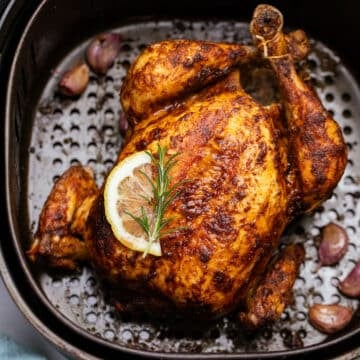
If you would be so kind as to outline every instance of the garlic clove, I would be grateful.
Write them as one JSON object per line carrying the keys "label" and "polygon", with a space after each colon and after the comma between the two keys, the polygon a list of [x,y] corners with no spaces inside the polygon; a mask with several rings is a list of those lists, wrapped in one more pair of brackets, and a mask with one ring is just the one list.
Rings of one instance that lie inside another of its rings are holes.
{"label": "garlic clove", "polygon": [[66,96],[71,96],[69,97],[77,96],[81,95],[85,90],[89,82],[89,69],[86,63],[83,63],[76,65],[69,70],[65,72],[60,80],[58,85],[60,93]]}
{"label": "garlic clove", "polygon": [[93,39],[86,50],[86,59],[92,70],[97,73],[101,74],[105,74],[107,71],[113,64],[120,51],[121,43],[121,38],[119,34],[113,33],[103,33],[98,35],[95,39]]}
{"label": "garlic clove", "polygon": [[323,228],[321,234],[321,239],[318,251],[319,258],[321,265],[333,265],[340,261],[340,260],[345,254],[347,250],[349,241],[346,231],[341,227],[333,223],[330,223]]}
{"label": "garlic clove", "polygon": [[309,314],[309,320],[312,325],[317,329],[322,332],[328,334],[332,334],[343,329],[348,325],[352,318],[352,310],[347,307],[341,305],[335,304],[325,305],[319,304],[315,304],[310,307]]}
{"label": "garlic clove", "polygon": [[119,131],[122,136],[125,137],[127,132],[129,128],[129,121],[125,113],[121,112],[119,118]]}
{"label": "garlic clove", "polygon": [[344,280],[343,280],[339,283],[338,288],[344,295],[349,297],[360,298],[360,260],[345,278]]}

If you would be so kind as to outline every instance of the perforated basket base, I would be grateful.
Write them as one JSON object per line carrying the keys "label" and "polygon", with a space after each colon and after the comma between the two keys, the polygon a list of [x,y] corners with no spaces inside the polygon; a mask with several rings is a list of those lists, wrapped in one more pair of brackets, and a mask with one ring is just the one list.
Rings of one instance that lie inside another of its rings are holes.
{"label": "perforated basket base", "polygon": [[[242,353],[279,351],[305,347],[323,342],[327,338],[309,325],[307,315],[309,307],[314,303],[339,303],[357,309],[358,301],[345,298],[337,291],[337,285],[351,269],[358,259],[357,247],[359,243],[358,234],[360,210],[360,170],[356,160],[360,158],[358,117],[360,109],[360,93],[351,75],[331,50],[316,41],[308,63],[317,90],[324,104],[341,125],[349,150],[348,166],[342,179],[331,198],[311,216],[304,217],[292,225],[282,239],[282,243],[302,242],[306,250],[306,260],[294,288],[294,303],[285,310],[280,321],[250,336],[244,333],[236,322],[225,317],[204,330],[188,328],[184,329],[148,320],[141,322],[119,317],[107,299],[94,271],[84,267],[80,273],[69,275],[54,275],[41,270],[38,280],[39,285],[55,308],[80,328],[114,344],[149,351],[196,353]],[[61,73],[83,57],[87,42],[74,49],[58,66],[50,77],[37,108],[29,152],[28,206],[31,231],[35,231],[40,210],[54,182],[69,166],[78,163],[90,166],[95,171],[97,183],[101,185],[117,156],[122,140],[118,132],[118,123],[120,114],[119,93],[122,81],[130,64],[148,43],[169,38],[184,38],[205,39],[217,41],[249,42],[248,24],[233,22],[191,22],[176,20],[177,21],[144,22],[113,29],[123,37],[122,51],[113,67],[104,78],[93,74],[85,94],[76,100],[62,99],[55,90]],[[336,267],[320,267],[317,260],[317,240],[321,227],[330,222],[335,222],[345,228],[350,238],[349,251]]]}

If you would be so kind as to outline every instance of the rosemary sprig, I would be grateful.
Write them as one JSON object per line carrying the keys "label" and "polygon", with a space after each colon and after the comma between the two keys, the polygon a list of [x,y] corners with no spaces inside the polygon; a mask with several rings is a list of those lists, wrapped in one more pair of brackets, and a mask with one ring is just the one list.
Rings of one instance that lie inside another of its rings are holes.
{"label": "rosemary sprig", "polygon": [[145,151],[150,158],[156,169],[156,174],[154,179],[151,179],[145,172],[141,172],[150,184],[152,189],[152,199],[144,198],[144,199],[153,205],[153,210],[154,216],[149,218],[143,206],[141,208],[141,216],[136,216],[129,212],[126,212],[131,218],[139,224],[145,233],[148,239],[148,248],[143,252],[143,257],[146,257],[152,244],[160,240],[161,237],[179,229],[177,228],[171,229],[165,232],[164,228],[170,224],[173,218],[165,218],[165,211],[178,196],[180,192],[179,188],[185,181],[178,182],[170,186],[171,180],[169,173],[170,171],[177,162],[178,153],[176,153],[167,158],[166,159],[167,146],[162,147],[158,143],[157,152],[157,156],[155,156],[148,151]]}

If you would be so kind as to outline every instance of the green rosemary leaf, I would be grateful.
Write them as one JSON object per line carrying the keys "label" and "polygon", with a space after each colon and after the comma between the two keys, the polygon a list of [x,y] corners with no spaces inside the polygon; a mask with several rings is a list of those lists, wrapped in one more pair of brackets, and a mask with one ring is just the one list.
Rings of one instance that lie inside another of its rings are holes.
{"label": "green rosemary leaf", "polygon": [[126,212],[129,216],[141,226],[147,236],[148,246],[143,255],[145,258],[152,244],[160,240],[160,237],[175,231],[181,228],[171,229],[167,229],[164,233],[163,229],[169,226],[169,225],[175,218],[165,218],[165,211],[180,194],[180,187],[187,181],[180,181],[171,186],[170,172],[177,162],[178,152],[167,157],[167,147],[159,144],[157,146],[157,154],[154,155],[148,151],[145,151],[150,158],[156,170],[156,174],[154,179],[151,179],[145,172],[141,172],[145,177],[151,186],[152,192],[152,198],[148,198],[146,195],[141,197],[149,203],[153,205],[153,211],[154,215],[150,219],[145,210],[144,207],[141,207],[141,216],[134,216],[133,214]]}
{"label": "green rosemary leaf", "polygon": [[181,191],[177,191],[170,196],[168,198],[164,203],[164,205],[163,205],[165,209],[167,209],[175,199],[179,196],[180,192]]}
{"label": "green rosemary leaf", "polygon": [[175,219],[176,218],[172,217],[170,218],[166,218],[162,220],[160,225],[159,226],[159,231],[160,231]]}
{"label": "green rosemary leaf", "polygon": [[155,184],[149,176],[144,171],[140,170],[138,171],[144,176],[151,186],[152,188],[152,192],[156,191],[156,187]]}
{"label": "green rosemary leaf", "polygon": [[172,188],[167,192],[166,196],[166,200],[164,204],[165,209],[167,209],[174,200],[179,196],[181,192],[180,187],[184,185],[184,184],[188,182],[188,180],[182,180],[172,186]]}
{"label": "green rosemary leaf", "polygon": [[145,152],[151,159],[154,164],[156,164],[158,161],[153,155],[150,151],[146,150],[145,151]]}
{"label": "green rosemary leaf", "polygon": [[140,194],[139,196],[143,199],[149,204],[151,204],[152,200],[153,199],[145,195]]}
{"label": "green rosemary leaf", "polygon": [[142,213],[141,217],[136,216],[129,212],[125,211],[123,211],[135,221],[139,224],[146,234],[149,234],[150,228],[149,220],[145,211],[143,207],[141,207],[141,211]]}
{"label": "green rosemary leaf", "polygon": [[189,227],[187,226],[178,226],[180,227],[171,228],[165,231],[162,231],[161,233],[161,237],[165,237],[166,236],[174,233],[175,232],[181,231],[189,229]]}

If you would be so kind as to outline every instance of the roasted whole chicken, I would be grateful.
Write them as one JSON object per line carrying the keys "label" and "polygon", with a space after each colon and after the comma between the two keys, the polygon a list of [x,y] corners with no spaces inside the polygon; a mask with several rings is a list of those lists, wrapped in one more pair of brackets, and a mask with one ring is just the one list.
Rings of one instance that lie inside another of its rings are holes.
{"label": "roasted whole chicken", "polygon": [[[340,128],[324,108],[315,92],[297,73],[296,62],[305,58],[309,50],[309,42],[301,29],[284,35],[282,14],[272,6],[260,5],[255,10],[250,26],[254,46],[187,40],[169,40],[149,45],[131,66],[121,88],[121,105],[133,125],[118,158],[118,162],[138,151],[147,150],[154,154],[159,143],[167,147],[168,151],[181,154],[172,171],[172,182],[185,180],[179,195],[166,211],[180,229],[161,238],[162,256],[145,256],[122,245],[114,236],[104,214],[103,188],[98,189],[89,169],[81,166],[71,167],[56,183],[43,208],[33,243],[28,253],[32,259],[43,258],[50,266],[74,269],[81,261],[89,262],[115,292],[117,309],[123,312],[147,312],[158,315],[177,314],[201,318],[216,318],[231,312],[246,326],[254,328],[278,319],[291,299],[292,288],[305,254],[301,244],[291,244],[279,251],[279,240],[285,228],[295,217],[311,211],[330,196],[342,175],[347,162],[347,152]],[[244,91],[239,67],[254,60],[270,69],[276,80],[281,100],[264,106]]]}

